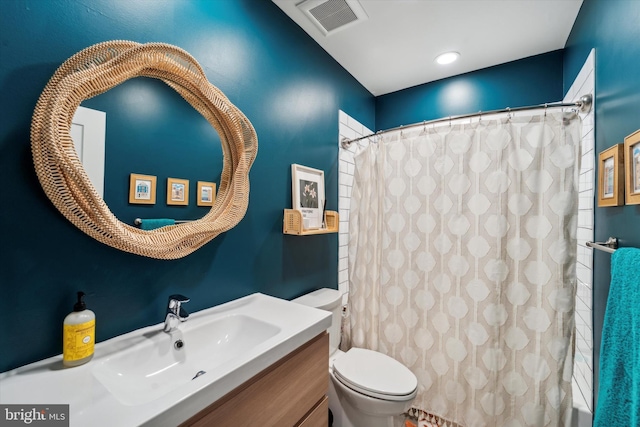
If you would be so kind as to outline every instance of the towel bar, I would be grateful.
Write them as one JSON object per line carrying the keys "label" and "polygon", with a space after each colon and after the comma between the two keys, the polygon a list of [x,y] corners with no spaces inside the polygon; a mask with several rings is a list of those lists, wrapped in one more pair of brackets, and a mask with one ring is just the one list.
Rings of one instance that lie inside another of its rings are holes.
{"label": "towel bar", "polygon": [[593,242],[587,241],[585,246],[611,253],[615,252],[618,247],[618,239],[614,237],[609,237],[608,241],[602,242]]}
{"label": "towel bar", "polygon": [[[134,225],[140,226],[142,223],[142,219],[140,218],[136,218],[134,221]],[[176,225],[177,224],[182,223],[187,223],[192,221],[190,220],[175,220]]]}

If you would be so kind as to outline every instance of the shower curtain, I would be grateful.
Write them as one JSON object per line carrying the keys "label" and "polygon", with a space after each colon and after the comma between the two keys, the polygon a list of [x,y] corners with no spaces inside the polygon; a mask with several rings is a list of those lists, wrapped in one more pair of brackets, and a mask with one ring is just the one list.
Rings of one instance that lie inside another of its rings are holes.
{"label": "shower curtain", "polygon": [[575,113],[529,113],[523,116],[419,128],[388,133],[356,154],[356,167],[351,200],[349,258],[350,269],[349,328],[350,345],[380,351],[404,363],[418,378],[418,395],[410,412],[424,420],[420,424],[473,427],[568,426],[572,404],[571,381],[573,350],[576,246],[580,120]]}

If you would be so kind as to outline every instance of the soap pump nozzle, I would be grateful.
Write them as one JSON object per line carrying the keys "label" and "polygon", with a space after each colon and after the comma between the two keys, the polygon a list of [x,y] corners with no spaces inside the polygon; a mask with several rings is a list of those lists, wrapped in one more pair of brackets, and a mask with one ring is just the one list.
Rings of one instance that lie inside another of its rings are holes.
{"label": "soap pump nozzle", "polygon": [[75,303],[73,308],[74,312],[84,311],[86,308],[86,304],[83,299],[85,295],[85,293],[81,291],[80,291],[78,292],[77,293],[77,302]]}

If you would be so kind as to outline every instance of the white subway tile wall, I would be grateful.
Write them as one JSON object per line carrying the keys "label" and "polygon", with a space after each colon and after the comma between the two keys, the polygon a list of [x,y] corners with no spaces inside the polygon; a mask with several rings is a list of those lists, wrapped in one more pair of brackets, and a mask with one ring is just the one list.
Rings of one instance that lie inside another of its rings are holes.
{"label": "white subway tile wall", "polygon": [[[579,186],[579,200],[577,266],[577,285],[575,315],[576,341],[576,349],[573,374],[573,392],[574,406],[593,413],[593,342],[592,319],[592,271],[593,249],[586,246],[586,241],[593,241],[594,235],[594,188],[595,178],[594,169],[596,156],[594,150],[595,143],[594,118],[595,105],[592,105],[591,113],[583,115],[581,149],[581,164]],[[564,102],[572,102],[576,101],[585,94],[592,94],[595,104],[595,50],[592,49],[582,68],[565,97]]]}
{"label": "white subway tile wall", "polygon": [[339,254],[338,287],[339,291],[345,294],[342,301],[346,304],[346,294],[349,289],[348,260],[349,224],[349,216],[351,192],[355,167],[354,157],[357,147],[356,142],[347,149],[342,148],[341,144],[342,138],[352,139],[371,134],[371,130],[365,127],[357,121],[342,111],[339,111],[339,136],[338,140],[339,150],[339,216],[340,220],[339,229]]}

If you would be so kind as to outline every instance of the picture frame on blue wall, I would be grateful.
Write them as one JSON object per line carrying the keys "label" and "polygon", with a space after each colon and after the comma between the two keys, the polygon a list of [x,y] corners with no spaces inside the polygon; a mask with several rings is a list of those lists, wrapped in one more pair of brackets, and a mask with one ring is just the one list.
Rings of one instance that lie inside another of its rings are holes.
{"label": "picture frame on blue wall", "polygon": [[156,204],[156,187],[157,177],[155,176],[132,173],[130,175],[130,180],[129,203],[132,204]]}
{"label": "picture frame on blue wall", "polygon": [[197,206],[211,206],[215,203],[216,193],[216,184],[212,182],[198,181],[197,186]]}
{"label": "picture frame on blue wall", "polygon": [[291,164],[292,184],[292,201],[293,209],[299,210],[302,214],[303,222],[303,229],[307,230],[320,229],[323,225],[323,220],[325,204],[325,194],[324,171],[297,164]]}
{"label": "picture frame on blue wall", "polygon": [[189,181],[184,179],[172,178],[167,178],[167,205],[174,205],[187,206],[189,202]]}
{"label": "picture frame on blue wall", "polygon": [[598,207],[603,207],[620,206],[624,204],[624,172],[623,168],[624,158],[624,144],[617,144],[599,154],[598,171],[598,183],[597,187],[598,195]]}
{"label": "picture frame on blue wall", "polygon": [[625,173],[625,190],[626,188],[625,200],[627,205],[635,205],[640,204],[640,129],[625,138],[624,143]]}

